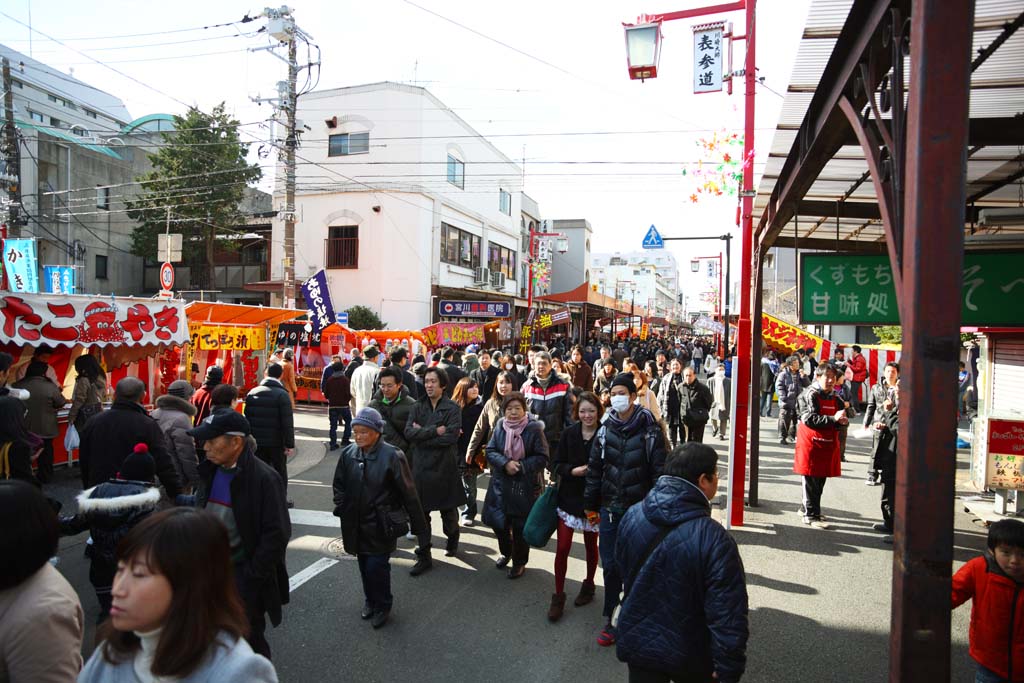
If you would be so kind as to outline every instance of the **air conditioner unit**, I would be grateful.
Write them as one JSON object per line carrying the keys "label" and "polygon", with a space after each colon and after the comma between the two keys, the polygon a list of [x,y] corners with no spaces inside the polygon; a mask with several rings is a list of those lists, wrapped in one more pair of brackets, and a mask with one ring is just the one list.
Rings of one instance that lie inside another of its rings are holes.
{"label": "air conditioner unit", "polygon": [[490,283],[490,270],[486,267],[481,266],[474,269],[474,284],[479,285],[486,285]]}
{"label": "air conditioner unit", "polygon": [[1016,207],[1009,207],[1005,208],[991,208],[979,210],[979,218],[978,223],[982,226],[1017,226],[1024,225],[1024,209]]}
{"label": "air conditioner unit", "polygon": [[494,289],[499,290],[504,290],[506,281],[506,274],[499,272],[492,272],[491,275],[491,285]]}

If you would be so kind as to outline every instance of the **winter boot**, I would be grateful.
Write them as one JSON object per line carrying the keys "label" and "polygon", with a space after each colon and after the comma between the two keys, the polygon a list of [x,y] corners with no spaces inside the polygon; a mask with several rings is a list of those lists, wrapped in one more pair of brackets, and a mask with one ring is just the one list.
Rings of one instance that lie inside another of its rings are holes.
{"label": "winter boot", "polygon": [[562,617],[566,601],[566,594],[563,592],[552,595],[550,608],[547,615],[550,622],[556,622]]}

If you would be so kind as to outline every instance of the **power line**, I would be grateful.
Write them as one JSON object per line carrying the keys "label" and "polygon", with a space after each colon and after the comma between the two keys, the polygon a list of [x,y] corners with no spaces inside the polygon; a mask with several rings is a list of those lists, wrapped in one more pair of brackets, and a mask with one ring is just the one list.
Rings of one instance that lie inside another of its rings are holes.
{"label": "power line", "polygon": [[[133,45],[110,46],[104,47],[89,47],[84,49],[94,52],[103,51],[150,48],[191,43],[212,41],[238,37],[252,37],[258,35],[263,29],[247,33],[243,32],[183,40]],[[36,54],[59,54],[63,51],[57,50],[47,50],[39,51],[35,51]]]}
{"label": "power line", "polygon": [[[204,30],[232,26],[238,23],[248,23],[254,20],[247,15],[240,20],[189,28],[175,29],[154,32],[103,36],[65,38],[61,39],[66,42],[83,41],[106,40],[114,40],[124,38],[129,38],[171,34]],[[3,41],[12,43],[17,42],[31,42],[27,39],[19,39],[21,40]],[[24,26],[26,26],[9,15],[3,14],[9,18]],[[46,37],[49,39],[59,43],[57,39]]]}

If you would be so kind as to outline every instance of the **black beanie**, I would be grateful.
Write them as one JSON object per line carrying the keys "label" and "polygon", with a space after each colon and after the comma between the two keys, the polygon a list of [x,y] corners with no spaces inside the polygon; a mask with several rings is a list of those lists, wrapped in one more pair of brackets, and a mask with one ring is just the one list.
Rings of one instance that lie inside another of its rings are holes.
{"label": "black beanie", "polygon": [[637,389],[635,379],[632,373],[627,373],[623,372],[616,375],[613,380],[610,388],[613,388],[617,386],[624,386],[632,394],[637,394]]}
{"label": "black beanie", "polygon": [[127,456],[120,467],[119,478],[125,480],[148,482],[152,482],[155,475],[155,465],[146,443],[137,443],[132,453]]}

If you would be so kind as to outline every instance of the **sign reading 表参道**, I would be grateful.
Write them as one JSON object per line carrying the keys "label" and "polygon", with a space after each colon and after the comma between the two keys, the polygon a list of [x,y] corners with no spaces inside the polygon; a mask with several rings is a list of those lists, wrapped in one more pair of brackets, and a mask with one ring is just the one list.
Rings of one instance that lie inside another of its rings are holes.
{"label": "sign reading \u8868\u53c2\u9053", "polygon": [[[800,255],[800,323],[831,324],[890,325],[900,324],[898,306],[889,258],[885,254],[871,255],[806,253]],[[962,326],[1024,327],[1024,253],[1019,251],[965,253],[961,294]]]}

